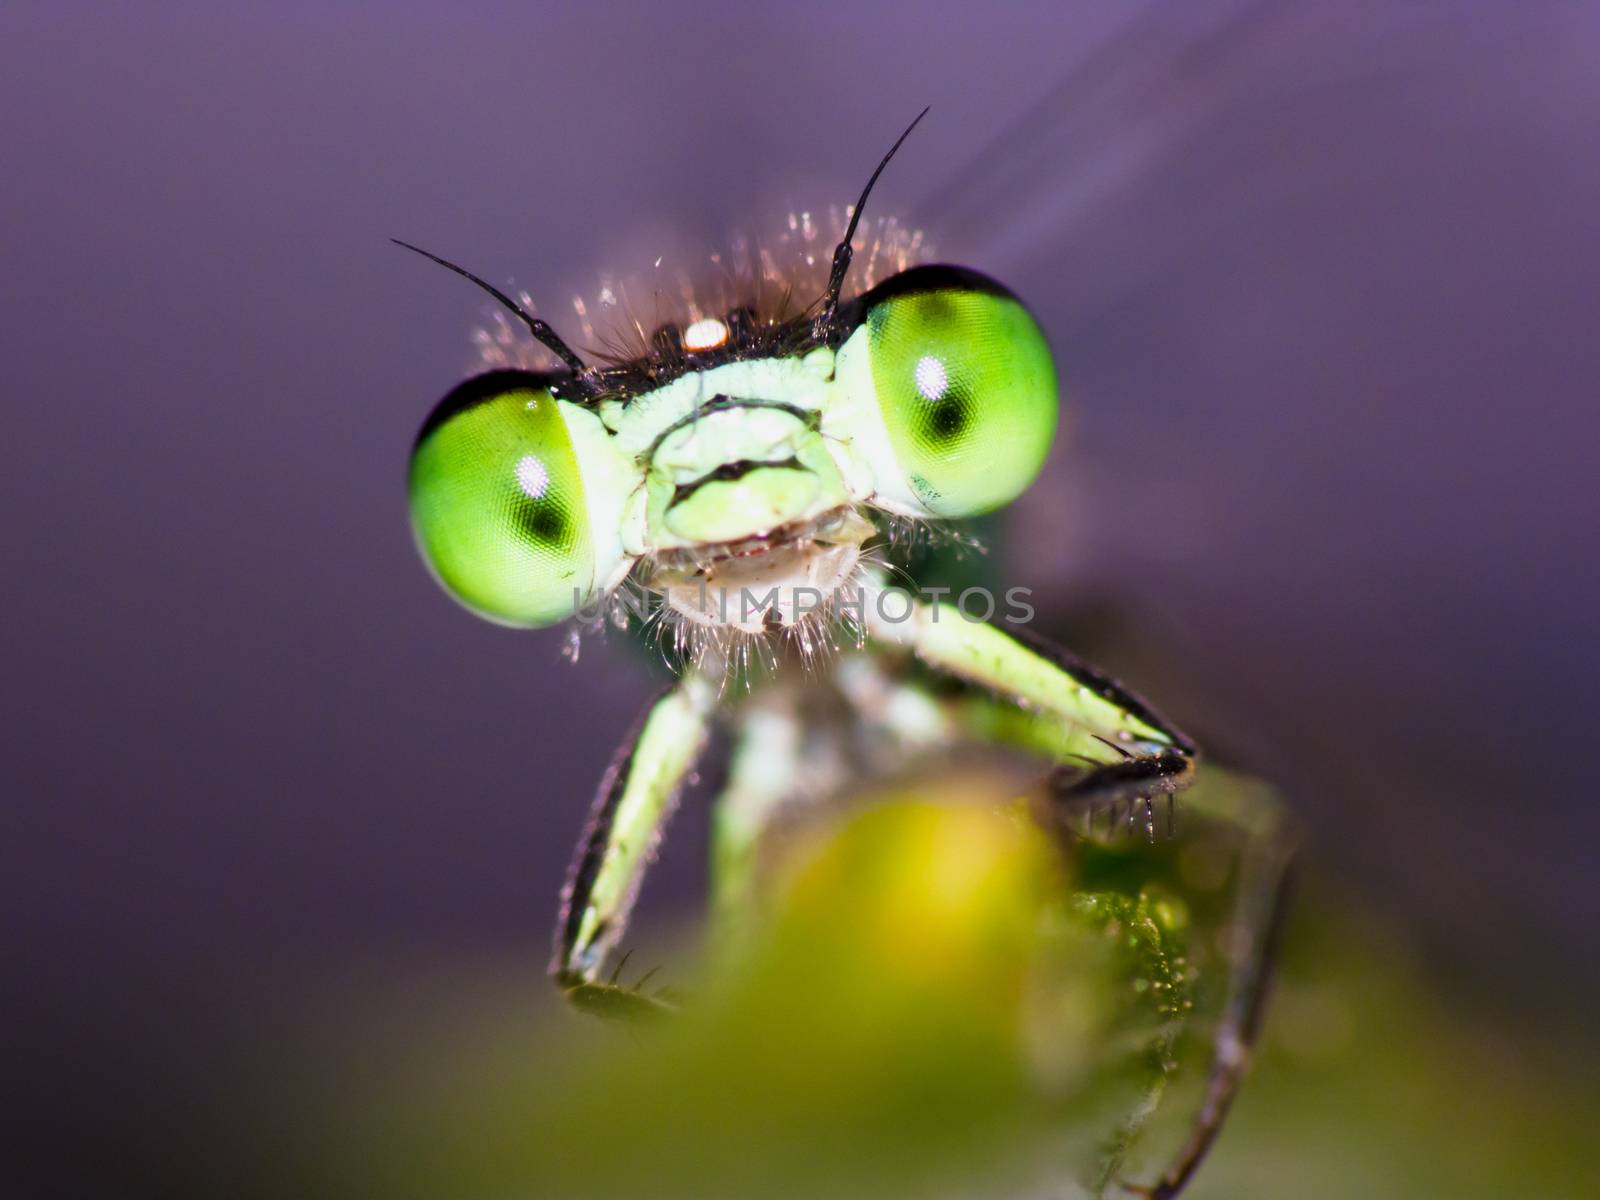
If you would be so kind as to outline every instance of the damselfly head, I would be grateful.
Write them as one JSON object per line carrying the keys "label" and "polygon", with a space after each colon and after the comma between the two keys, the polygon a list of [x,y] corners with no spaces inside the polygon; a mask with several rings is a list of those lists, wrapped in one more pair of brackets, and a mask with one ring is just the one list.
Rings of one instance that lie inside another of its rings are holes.
{"label": "damselfly head", "polygon": [[1034,479],[1056,426],[1056,375],[1045,336],[1018,299],[996,282],[965,268],[920,264],[926,241],[891,218],[862,219],[861,209],[887,155],[853,209],[794,214],[773,238],[737,240],[697,278],[649,288],[651,321],[627,282],[607,282],[593,303],[576,303],[577,349],[535,313],[527,295],[513,298],[451,263],[435,259],[488,291],[504,309],[478,342],[484,370],[449,393],[424,424],[413,451],[409,481],[413,525],[424,559],[451,595],[489,619],[532,628],[553,624],[602,604],[627,582],[662,603],[666,626],[686,631],[692,649],[715,646],[718,631],[745,637],[814,635],[869,581],[863,550],[886,519],[925,521],[973,516],[1008,504]]}

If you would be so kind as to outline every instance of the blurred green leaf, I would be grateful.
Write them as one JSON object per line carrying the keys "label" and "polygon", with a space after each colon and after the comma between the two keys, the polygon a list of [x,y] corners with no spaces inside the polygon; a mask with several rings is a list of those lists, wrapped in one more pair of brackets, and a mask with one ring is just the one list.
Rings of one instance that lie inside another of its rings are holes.
{"label": "blurred green leaf", "polygon": [[[481,1024],[416,1042],[387,1036],[345,1055],[342,1085],[305,1104],[312,1123],[292,1151],[309,1173],[294,1186],[309,1194],[453,1197],[743,1197],[1046,1196],[1121,1195],[1116,1179],[1153,1179],[1193,1119],[1223,986],[1214,945],[1228,935],[1214,832],[1194,827],[1176,842],[1064,849],[1035,824],[1005,777],[969,773],[878,796],[847,819],[792,834],[772,863],[769,906],[735,947],[712,948],[682,1011],[649,1026],[606,1024],[563,1011],[541,1029],[520,1006],[491,1005]],[[1302,904],[1258,1068],[1191,1196],[1576,1196],[1589,1194],[1585,1131],[1600,1107],[1560,1084],[1561,1070],[1453,1008],[1416,973],[1388,926],[1362,923],[1320,892]]]}

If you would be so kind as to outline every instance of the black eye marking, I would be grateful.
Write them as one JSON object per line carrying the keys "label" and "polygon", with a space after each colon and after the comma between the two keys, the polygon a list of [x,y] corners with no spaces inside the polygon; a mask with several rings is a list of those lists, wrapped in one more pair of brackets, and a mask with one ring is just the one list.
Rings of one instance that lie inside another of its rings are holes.
{"label": "black eye marking", "polygon": [[519,533],[527,540],[543,546],[559,549],[569,549],[572,541],[573,527],[568,514],[560,505],[549,500],[537,500],[520,494],[512,510],[512,521]]}
{"label": "black eye marking", "polygon": [[894,297],[908,294],[977,292],[1013,300],[1017,299],[1014,293],[994,279],[972,270],[947,264],[930,264],[909,268],[885,280],[858,299],[866,308],[869,319],[873,308]]}
{"label": "black eye marking", "polygon": [[951,386],[939,399],[925,403],[918,419],[918,433],[923,441],[942,447],[947,447],[961,440],[971,427],[974,414],[971,399],[966,393]]}
{"label": "black eye marking", "polygon": [[433,433],[445,426],[455,417],[511,393],[529,393],[534,397],[560,380],[559,376],[519,370],[506,369],[487,372],[465,380],[444,397],[431,412],[419,431],[413,443],[414,451]]}

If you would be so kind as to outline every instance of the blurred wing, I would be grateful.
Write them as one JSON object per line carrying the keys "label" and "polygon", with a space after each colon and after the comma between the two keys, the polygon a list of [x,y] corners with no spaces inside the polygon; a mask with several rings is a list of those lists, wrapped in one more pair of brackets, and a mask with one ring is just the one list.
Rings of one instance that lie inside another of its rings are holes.
{"label": "blurred wing", "polygon": [[[1257,124],[1317,91],[1320,85],[1372,65],[1365,52],[1401,25],[1420,23],[1417,11],[1361,3],[1330,5],[1312,0],[1139,0],[1119,10],[1121,18],[1082,37],[1054,87],[955,173],[929,202],[912,210],[953,254],[1012,280],[1045,263],[1062,262],[1061,248],[1100,240],[1107,228],[1137,230],[1137,238],[1117,245],[1115,282],[1124,285],[1169,263],[1196,232],[1192,223],[1136,224],[1117,209],[1155,174],[1180,168],[1213,141],[1213,133]],[[1207,159],[1203,165],[1207,193],[1193,215],[1231,210],[1231,201],[1260,193],[1262,163],[1245,164],[1229,178]]]}
{"label": "blurred wing", "polygon": [[[1481,80],[1500,39],[1495,29],[1451,18],[1449,6],[1291,0],[1136,0],[1077,37],[1060,79],[914,210],[944,256],[994,274],[1020,293],[1053,337],[1070,401],[1072,471],[1048,472],[1013,514],[1018,539],[1047,536],[1054,551],[1036,579],[1069,590],[1150,575],[1151,566],[1213,554],[1283,487],[1264,472],[1300,445],[1263,444],[1284,393],[1320,398],[1330,372],[1309,370],[1310,352],[1340,358],[1347,336],[1327,316],[1335,283],[1351,281],[1407,165],[1423,157],[1463,80]],[[1358,289],[1393,294],[1397,256],[1390,252]]]}
{"label": "blurred wing", "polygon": [[[1600,97],[1594,65],[1600,29],[1594,5],[1175,1],[1147,3],[1071,60],[1065,77],[917,213],[950,256],[1001,276],[1024,296],[1054,339],[1076,420],[1071,470],[1048,471],[1012,513],[1042,611],[1091,585],[1160,618],[1193,667],[1160,660],[1125,672],[1201,729],[1252,743],[1251,757],[1295,764],[1284,777],[1345,857],[1417,910],[1466,964],[1487,962],[1485,940],[1514,902],[1563,924],[1563,936],[1593,939],[1594,904],[1577,838],[1554,861],[1548,821],[1581,828],[1590,765],[1568,755],[1541,822],[1516,822],[1503,799],[1518,792],[1515,756],[1461,756],[1461,745],[1589,745],[1572,705],[1551,700],[1522,712],[1482,707],[1490,682],[1544,674],[1543,697],[1592,693],[1592,603],[1585,588],[1546,588],[1531,618],[1528,581],[1570,577],[1572,512],[1592,511],[1594,404],[1600,360],[1592,325],[1600,256],[1593,215],[1600,207]],[[1440,680],[1425,703],[1395,680]],[[1476,686],[1449,684],[1471,662]],[[1411,868],[1434,863],[1426,883]]]}

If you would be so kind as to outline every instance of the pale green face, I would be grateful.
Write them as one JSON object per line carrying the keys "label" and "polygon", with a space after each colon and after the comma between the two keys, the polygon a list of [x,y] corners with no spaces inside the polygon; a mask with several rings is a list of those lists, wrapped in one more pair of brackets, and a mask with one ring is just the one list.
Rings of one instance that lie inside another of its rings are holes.
{"label": "pale green face", "polygon": [[[558,378],[501,370],[466,381],[441,401],[419,435],[409,471],[412,518],[419,546],[437,578],[458,601],[494,621],[531,628],[556,624],[614,588],[640,558],[656,563],[646,585],[658,586],[676,571],[734,553],[759,576],[761,540],[818,537],[829,544],[858,544],[873,528],[851,512],[870,506],[913,517],[954,518],[987,512],[1011,501],[1033,481],[1049,448],[1058,415],[1053,359],[1036,322],[1013,296],[986,278],[954,267],[904,271],[859,300],[860,325],[835,348],[804,341],[788,356],[744,358],[736,352],[654,388],[582,402],[553,397]],[[790,568],[802,573],[814,564],[789,556]]]}
{"label": "pale green face", "polygon": [[499,371],[466,381],[439,404],[419,435],[410,463],[409,488],[413,527],[423,555],[440,581],[459,601],[488,618],[509,624],[538,627],[564,620],[593,589],[596,564],[582,475],[562,407],[536,375]]}
{"label": "pale green face", "polygon": [[691,374],[623,404],[607,405],[604,418],[619,445],[639,447],[638,465],[646,472],[646,535],[651,551],[686,550],[764,536],[775,530],[810,520],[859,499],[850,493],[817,426],[835,391],[830,381],[833,354],[825,349],[798,357],[736,361]]}

